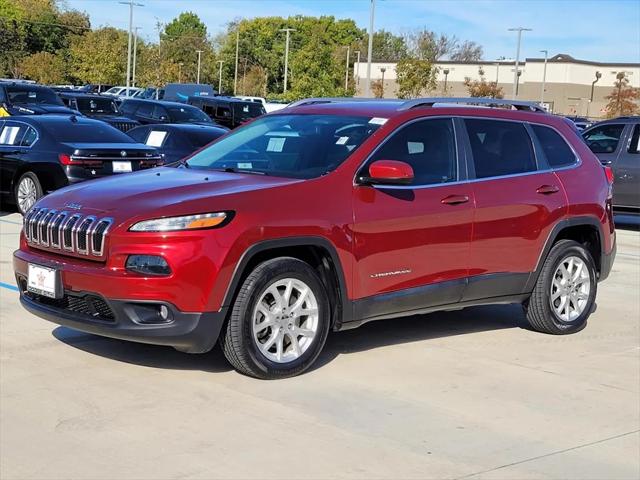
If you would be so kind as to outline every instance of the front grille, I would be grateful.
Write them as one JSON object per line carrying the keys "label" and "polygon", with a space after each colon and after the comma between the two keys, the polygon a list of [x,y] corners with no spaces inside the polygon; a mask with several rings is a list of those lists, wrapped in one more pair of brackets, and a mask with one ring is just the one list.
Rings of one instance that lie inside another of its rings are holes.
{"label": "front grille", "polygon": [[97,218],[93,216],[84,216],[80,214],[43,208],[33,208],[24,216],[24,229],[26,240],[30,244],[88,256],[102,257],[107,233],[113,222],[112,218]]}
{"label": "front grille", "polygon": [[30,292],[23,293],[32,300],[43,305],[56,309],[71,312],[89,317],[89,319],[113,322],[116,319],[114,313],[105,300],[98,296],[89,294],[84,295],[74,294],[65,294],[61,299],[55,299],[35,294]]}
{"label": "front grille", "polygon": [[110,124],[120,130],[124,132],[126,132],[137,126],[137,124],[132,122],[114,122]]}

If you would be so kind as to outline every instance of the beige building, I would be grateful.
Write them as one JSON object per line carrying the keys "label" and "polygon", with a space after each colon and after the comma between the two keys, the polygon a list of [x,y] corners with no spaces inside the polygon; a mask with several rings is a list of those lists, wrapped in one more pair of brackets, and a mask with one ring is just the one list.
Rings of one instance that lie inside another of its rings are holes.
{"label": "beige building", "polygon": [[[633,87],[640,88],[640,63],[606,63],[577,60],[566,54],[559,54],[547,59],[546,76],[544,76],[544,58],[528,58],[519,63],[518,99],[540,102],[542,98],[550,111],[555,113],[594,117],[603,117],[603,109],[607,102],[604,97],[613,91],[617,73],[623,72]],[[466,77],[476,80],[483,74],[487,81],[493,82],[497,80],[499,86],[503,89],[505,98],[512,98],[515,64],[513,60],[464,62],[441,61],[436,64],[438,68],[437,80],[438,84],[435,90],[424,92],[424,96],[468,96],[468,92],[463,83]],[[384,96],[391,99],[397,95],[397,89],[395,63],[372,63],[371,72],[372,81],[381,80],[384,74]],[[358,95],[364,95],[367,65],[365,61],[354,65],[354,74],[358,87]],[[544,97],[542,95],[542,78],[546,77]],[[596,73],[601,76],[596,82]]]}

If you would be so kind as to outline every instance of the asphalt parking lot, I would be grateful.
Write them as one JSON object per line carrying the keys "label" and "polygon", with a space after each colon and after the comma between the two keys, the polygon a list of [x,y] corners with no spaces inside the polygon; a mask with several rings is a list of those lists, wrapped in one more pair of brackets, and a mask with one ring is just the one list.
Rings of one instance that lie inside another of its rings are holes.
{"label": "asphalt parking lot", "polygon": [[20,308],[11,265],[12,251],[17,247],[21,216],[0,214],[0,478],[133,479],[198,478],[523,478],[640,479],[640,235],[637,224],[618,229],[618,253],[611,277],[599,286],[598,307],[585,331],[563,338],[528,331],[519,306],[486,307],[373,323],[356,330],[332,334],[316,369],[300,377],[270,383],[244,377],[231,370],[218,350],[204,355],[188,355],[166,348],[106,339],[62,328],[33,316]]}

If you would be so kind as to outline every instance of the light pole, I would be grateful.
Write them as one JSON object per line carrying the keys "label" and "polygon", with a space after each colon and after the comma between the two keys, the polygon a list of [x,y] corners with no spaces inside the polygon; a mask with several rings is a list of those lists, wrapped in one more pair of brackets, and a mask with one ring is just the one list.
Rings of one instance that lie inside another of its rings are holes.
{"label": "light pole", "polygon": [[358,90],[359,84],[359,79],[360,79],[359,75],[359,71],[360,59],[361,51],[357,50],[359,51],[355,51],[356,55],[356,65],[355,72],[356,72],[354,76],[356,95]]}
{"label": "light pole", "polygon": [[183,62],[179,62],[178,64],[179,68],[179,72],[178,83],[181,83],[181,77],[182,67],[184,64]]}
{"label": "light pole", "polygon": [[618,72],[616,75],[616,79],[618,80],[617,91],[617,101],[616,99],[617,106],[616,106],[618,113],[619,111],[618,115],[622,115],[621,100],[620,102],[621,95],[621,91],[623,83],[623,79],[625,78],[625,72]]}
{"label": "light pole", "polygon": [[137,52],[137,46],[138,30],[142,29],[140,28],[142,27],[135,27],[134,30],[134,36],[133,57],[132,78],[132,86],[135,87],[136,80],[136,74]]}
{"label": "light pole", "polygon": [[349,74],[349,70],[350,50],[350,46],[346,46],[347,51],[346,58],[346,64],[345,83],[345,95],[348,88]]}
{"label": "light pole", "polygon": [[589,117],[589,112],[590,106],[593,101],[595,84],[598,82],[602,75],[601,72],[597,71],[595,73],[595,80],[592,82],[591,87],[590,99],[588,104],[587,111],[587,117]]}
{"label": "light pole", "polygon": [[381,76],[381,98],[384,98],[384,77],[386,70],[386,68],[385,67],[381,67],[380,70],[382,75]]}
{"label": "light pole", "polygon": [[285,55],[284,78],[284,92],[288,91],[287,90],[288,72],[288,59],[289,51],[290,37],[290,33],[296,29],[290,28],[279,29],[282,32],[286,32]]}
{"label": "light pole", "polygon": [[546,80],[547,65],[548,55],[548,50],[540,50],[540,52],[544,53],[544,61],[543,76],[541,93],[541,97],[540,104],[543,105],[544,101],[545,88]]}
{"label": "light pole", "polygon": [[218,93],[221,94],[222,92],[222,66],[224,62],[221,60],[220,60],[216,62],[219,63],[219,78]]}
{"label": "light pole", "polygon": [[443,92],[446,97],[447,91],[447,87],[448,75],[450,72],[451,71],[447,68],[443,70],[445,77]]}
{"label": "light pole", "polygon": [[532,31],[532,29],[520,27],[510,28],[509,27],[508,31],[518,31],[517,49],[516,53],[515,66],[513,86],[513,92],[512,96],[514,100],[517,96],[518,83],[519,59],[520,52],[521,42],[522,31]]}
{"label": "light pole", "polygon": [[122,1],[118,3],[130,6],[129,7],[129,22],[128,43],[127,66],[126,91],[126,96],[129,96],[130,83],[131,77],[131,65],[132,43],[132,37],[133,15],[133,7],[138,6],[142,7],[145,5],[138,3],[134,3],[133,0],[127,1]]}
{"label": "light pole", "polygon": [[197,50],[198,57],[197,66],[197,79],[196,83],[199,84],[200,84],[200,79],[201,61],[201,56],[202,50]]}
{"label": "light pole", "polygon": [[237,25],[236,28],[236,42],[235,63],[234,84],[233,94],[236,95],[237,89],[238,70],[239,50],[239,25]]}
{"label": "light pole", "polygon": [[375,11],[375,0],[370,0],[370,12],[369,35],[368,41],[367,62],[367,74],[365,88],[365,97],[371,97],[371,66],[372,60],[373,38],[374,21]]}
{"label": "light pole", "polygon": [[522,73],[522,71],[517,71],[516,78],[516,84],[515,97],[513,98],[517,97],[519,90],[519,80]]}

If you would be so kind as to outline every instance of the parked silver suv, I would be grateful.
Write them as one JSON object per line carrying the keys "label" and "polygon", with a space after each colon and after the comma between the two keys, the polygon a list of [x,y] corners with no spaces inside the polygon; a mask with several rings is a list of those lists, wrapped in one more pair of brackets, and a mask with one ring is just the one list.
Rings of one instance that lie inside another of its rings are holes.
{"label": "parked silver suv", "polygon": [[604,165],[609,165],[614,173],[614,181],[613,200],[614,208],[632,210],[640,213],[640,117],[634,116],[632,117],[622,117],[598,123],[585,130],[583,136],[587,144]]}

